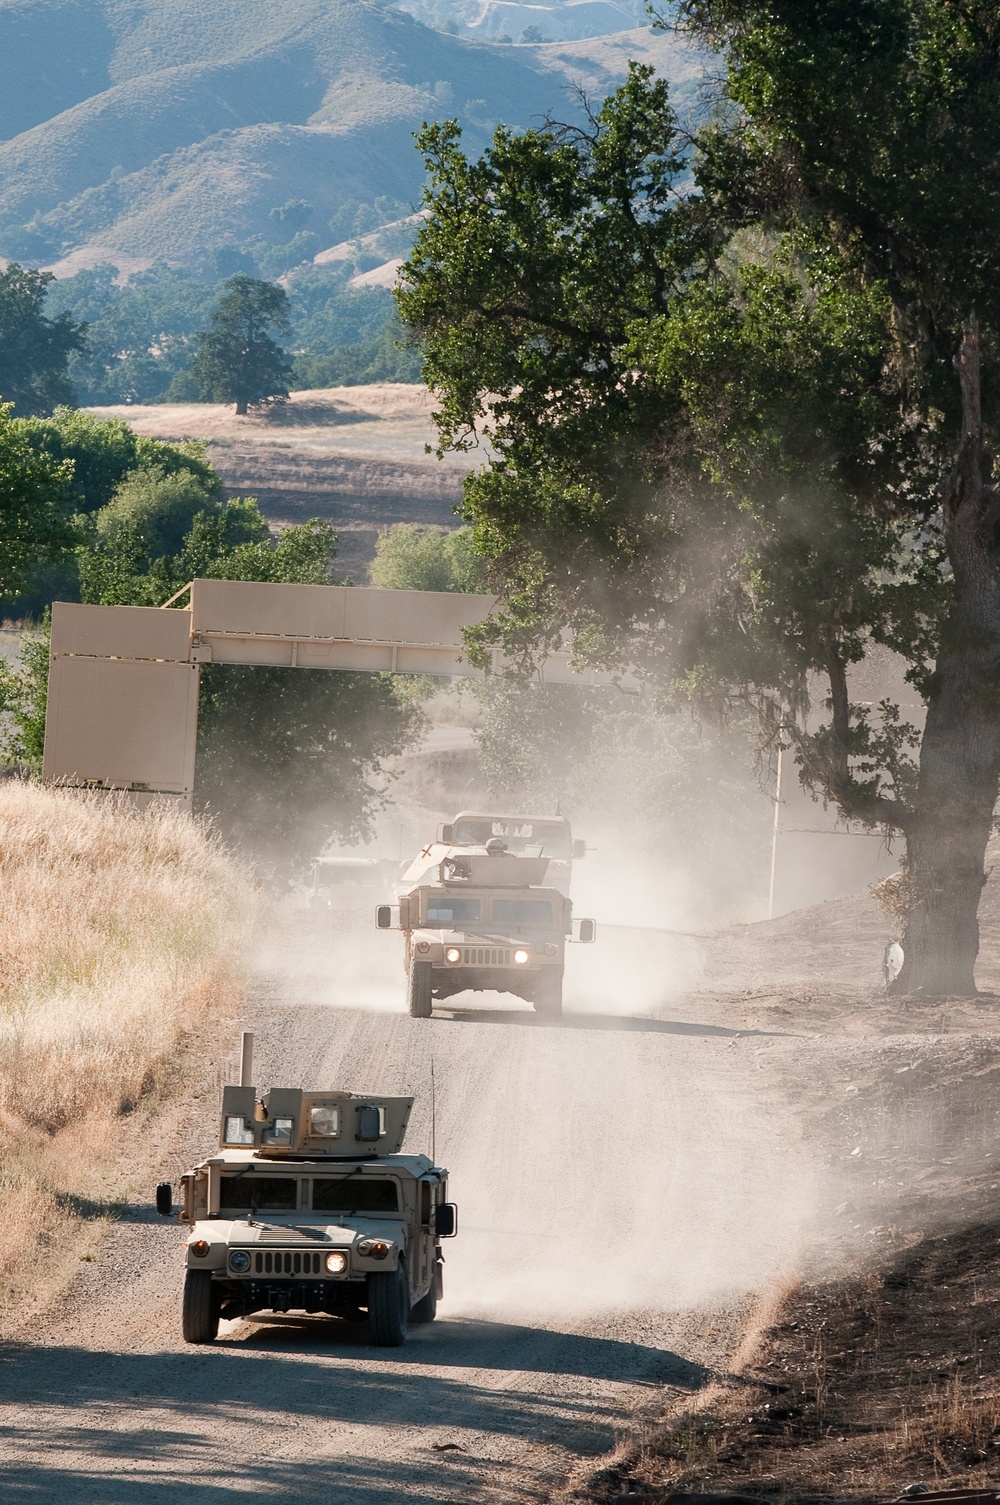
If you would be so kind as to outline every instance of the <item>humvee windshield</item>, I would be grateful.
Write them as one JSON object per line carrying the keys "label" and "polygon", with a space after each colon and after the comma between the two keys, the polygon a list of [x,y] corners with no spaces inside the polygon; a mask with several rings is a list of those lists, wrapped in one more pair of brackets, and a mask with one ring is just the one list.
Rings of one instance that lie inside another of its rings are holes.
{"label": "humvee windshield", "polygon": [[348,1176],[335,1179],[315,1179],[313,1183],[312,1206],[314,1211],[344,1213],[389,1213],[398,1211],[398,1199],[396,1182],[390,1179],[352,1178]]}
{"label": "humvee windshield", "polygon": [[493,920],[497,923],[511,924],[548,925],[552,923],[551,905],[548,901],[540,900],[508,899],[494,899],[492,905]]}
{"label": "humvee windshield", "polygon": [[481,911],[480,899],[445,894],[432,894],[428,896],[427,921],[459,927],[479,923]]}
{"label": "humvee windshield", "polygon": [[294,1211],[298,1204],[298,1183],[296,1178],[257,1175],[252,1173],[240,1175],[223,1175],[220,1188],[220,1211]]}
{"label": "humvee windshield", "polygon": [[505,841],[510,852],[518,853],[527,847],[541,845],[543,855],[555,859],[568,859],[571,855],[571,842],[569,830],[564,822],[556,820],[510,820],[481,817],[465,817],[454,824],[453,841],[456,846],[483,845],[492,838],[499,837]]}

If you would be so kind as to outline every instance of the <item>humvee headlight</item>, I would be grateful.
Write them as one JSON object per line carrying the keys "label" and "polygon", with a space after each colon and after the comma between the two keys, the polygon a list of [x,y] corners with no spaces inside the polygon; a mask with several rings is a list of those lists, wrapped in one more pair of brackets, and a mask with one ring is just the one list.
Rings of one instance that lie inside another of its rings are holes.
{"label": "humvee headlight", "polygon": [[347,1256],[342,1252],[331,1252],[326,1257],[325,1264],[327,1272],[331,1274],[342,1274],[347,1267]]}
{"label": "humvee headlight", "polygon": [[189,1246],[190,1253],[197,1258],[203,1258],[208,1255],[210,1248],[210,1243],[202,1238],[191,1243]]}
{"label": "humvee headlight", "polygon": [[554,943],[549,942],[544,945],[543,950],[545,955],[550,956],[555,955],[558,948]]}
{"label": "humvee headlight", "polygon": [[229,1259],[230,1269],[236,1273],[244,1273],[250,1269],[251,1259],[249,1252],[238,1250],[231,1253]]}
{"label": "humvee headlight", "polygon": [[386,1242],[381,1240],[363,1239],[357,1246],[357,1251],[361,1256],[378,1260],[386,1258],[391,1246]]}
{"label": "humvee headlight", "polygon": [[514,962],[521,965],[526,964],[529,960],[529,953],[527,949],[520,948],[514,951]]}
{"label": "humvee headlight", "polygon": [[423,954],[430,950],[430,943],[423,940],[417,943],[416,949]]}
{"label": "humvee headlight", "polygon": [[459,948],[455,947],[448,947],[445,952],[446,961],[450,963],[458,963],[461,959],[461,952]]}

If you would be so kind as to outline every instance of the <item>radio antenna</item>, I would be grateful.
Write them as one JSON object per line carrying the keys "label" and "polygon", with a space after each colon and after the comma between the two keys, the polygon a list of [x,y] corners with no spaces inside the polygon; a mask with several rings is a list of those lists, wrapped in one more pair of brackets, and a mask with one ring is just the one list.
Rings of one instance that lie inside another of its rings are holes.
{"label": "radio antenna", "polygon": [[436,1092],[434,1059],[432,1056],[430,1065],[431,1087],[431,1117],[432,1163],[436,1164]]}

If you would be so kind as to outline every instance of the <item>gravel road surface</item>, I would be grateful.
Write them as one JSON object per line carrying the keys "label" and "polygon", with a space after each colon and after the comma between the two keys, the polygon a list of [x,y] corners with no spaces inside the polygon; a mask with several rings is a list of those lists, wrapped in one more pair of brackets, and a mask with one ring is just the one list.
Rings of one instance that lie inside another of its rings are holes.
{"label": "gravel road surface", "polygon": [[[312,1317],[226,1323],[213,1348],[186,1347],[178,1330],[184,1230],[138,1205],[127,1210],[54,1314],[18,1345],[0,1350],[0,1490],[3,1500],[117,1505],[207,1505],[252,1495],[293,1505],[379,1505],[391,1501],[543,1500],[580,1459],[605,1453],[626,1424],[726,1370],[754,1295],[788,1265],[818,1195],[796,1131],[770,1088],[776,1067],[787,1069],[799,1042],[777,1032],[738,1032],[666,1004],[644,1013],[630,1011],[629,964],[670,974],[669,941],[648,936],[606,936],[602,956],[577,948],[562,1025],[544,1023],[510,997],[463,998],[429,1022],[407,1018],[390,938],[335,944],[302,928],[271,949],[245,1022],[257,1031],[257,1085],[345,1086],[418,1095],[406,1148],[430,1150],[432,1131],[461,1213],[460,1236],[447,1246],[446,1293],[438,1321],[398,1351],[371,1348],[365,1325]],[[166,1171],[175,1176],[215,1145],[215,1085],[200,1090]],[[430,1115],[432,1060],[436,1087],[436,1123]]]}

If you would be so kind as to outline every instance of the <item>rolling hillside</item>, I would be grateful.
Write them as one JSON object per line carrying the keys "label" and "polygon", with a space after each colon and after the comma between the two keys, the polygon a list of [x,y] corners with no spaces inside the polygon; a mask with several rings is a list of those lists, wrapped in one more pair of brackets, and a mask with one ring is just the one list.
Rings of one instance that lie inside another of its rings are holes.
{"label": "rolling hillside", "polygon": [[0,255],[37,264],[61,263],[65,270],[109,260],[129,268],[161,258],[204,270],[214,269],[218,252],[252,243],[286,244],[292,232],[277,216],[283,205],[304,200],[297,228],[306,230],[303,258],[337,239],[328,223],[347,204],[384,198],[404,207],[417,201],[421,173],[411,134],[425,118],[459,117],[472,150],[483,147],[499,120],[522,127],[548,110],[568,112],[567,84],[577,78],[599,95],[615,85],[629,54],[651,56],[675,84],[680,105],[690,101],[699,68],[677,39],[643,29],[623,37],[508,47],[446,34],[379,0],[0,0]]}

